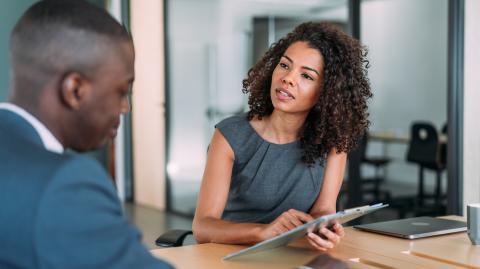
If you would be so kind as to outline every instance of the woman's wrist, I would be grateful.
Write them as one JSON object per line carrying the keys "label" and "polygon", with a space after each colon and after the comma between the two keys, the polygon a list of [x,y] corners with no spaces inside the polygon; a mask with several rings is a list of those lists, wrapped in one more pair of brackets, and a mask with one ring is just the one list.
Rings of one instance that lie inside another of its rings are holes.
{"label": "woman's wrist", "polygon": [[252,238],[254,242],[260,242],[265,240],[268,239],[266,235],[265,236],[267,224],[256,224],[254,228],[253,226],[252,233]]}

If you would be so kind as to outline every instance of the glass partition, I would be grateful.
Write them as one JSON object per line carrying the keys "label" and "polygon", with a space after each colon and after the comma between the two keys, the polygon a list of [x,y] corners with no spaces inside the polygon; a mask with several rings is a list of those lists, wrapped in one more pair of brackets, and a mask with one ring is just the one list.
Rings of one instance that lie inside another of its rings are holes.
{"label": "glass partition", "polygon": [[[448,0],[362,0],[361,5],[361,40],[369,49],[369,57],[370,63],[369,76],[374,96],[370,105],[371,118],[370,139],[367,155],[374,156],[387,156],[392,160],[385,168],[386,187],[393,197],[413,197],[418,193],[419,171],[419,163],[407,162],[406,159],[411,139],[411,125],[416,122],[424,122],[432,124],[440,137],[439,147],[445,147],[439,150],[439,158],[446,158],[445,150],[447,141],[446,130],[447,117],[448,41]],[[425,194],[430,197],[436,190],[436,174],[430,169],[425,169]],[[441,181],[441,204],[445,205],[446,182],[447,174],[442,168]],[[362,170],[363,174],[375,175],[374,168]],[[408,205],[404,210],[413,210]]]}
{"label": "glass partition", "polygon": [[169,201],[170,209],[176,212],[192,216],[195,209],[196,199],[203,173],[208,145],[214,130],[214,125],[222,119],[234,114],[241,113],[246,110],[246,97],[242,93],[242,81],[251,65],[260,57],[270,44],[290,31],[300,22],[312,20],[328,20],[344,26],[347,22],[348,15],[346,1],[326,1],[298,0],[282,1],[262,0],[210,0],[206,1],[186,0],[168,0],[167,5],[167,106],[168,130],[167,175],[169,186]]}

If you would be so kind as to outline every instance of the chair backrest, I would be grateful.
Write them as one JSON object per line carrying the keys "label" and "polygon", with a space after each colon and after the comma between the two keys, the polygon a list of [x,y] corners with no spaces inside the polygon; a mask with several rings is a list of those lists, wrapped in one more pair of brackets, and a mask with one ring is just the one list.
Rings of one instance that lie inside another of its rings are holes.
{"label": "chair backrest", "polygon": [[360,157],[362,161],[366,158],[366,154],[368,141],[368,134],[366,131],[365,134],[359,139],[357,149],[359,153]]}
{"label": "chair backrest", "polygon": [[438,156],[439,158],[438,149],[438,134],[436,128],[431,123],[425,122],[414,122],[411,127],[410,140],[409,146],[407,154],[407,161],[417,163],[421,165],[427,166],[434,167],[439,165]]}
{"label": "chair backrest", "polygon": [[361,187],[360,165],[362,161],[364,155],[362,151],[362,142],[361,139],[358,143],[357,147],[348,154],[348,179],[347,184],[348,198],[346,207],[353,207],[363,203],[362,198]]}
{"label": "chair backrest", "polygon": [[[439,159],[441,163],[445,166],[446,166],[447,160],[447,147],[448,149],[447,141],[444,141],[440,143],[440,147],[439,151],[440,156]],[[441,130],[441,134],[445,136],[448,140],[448,123],[445,123],[442,128]],[[441,140],[440,137],[439,140]]]}

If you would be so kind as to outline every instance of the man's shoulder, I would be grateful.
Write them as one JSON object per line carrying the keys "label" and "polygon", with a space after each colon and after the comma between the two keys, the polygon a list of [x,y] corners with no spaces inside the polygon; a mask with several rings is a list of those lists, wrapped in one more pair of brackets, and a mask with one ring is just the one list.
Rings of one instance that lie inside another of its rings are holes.
{"label": "man's shoulder", "polygon": [[85,174],[89,175],[94,174],[99,174],[102,176],[108,177],[104,169],[97,160],[85,155],[73,153],[67,153],[65,154],[57,155],[56,159],[57,167],[56,166],[57,172],[57,176],[62,175],[66,173],[74,173],[77,175]]}
{"label": "man's shoulder", "polygon": [[39,263],[46,264],[57,264],[59,268],[69,268],[72,262],[78,268],[171,268],[168,264],[162,263],[151,256],[141,243],[139,232],[126,221],[113,184],[106,172],[96,161],[85,156],[73,155],[62,160],[56,168],[55,172],[38,205],[38,209],[35,220],[34,235],[34,248],[39,258]]}
{"label": "man's shoulder", "polygon": [[48,189],[53,190],[54,193],[59,190],[54,190],[60,187],[60,191],[70,191],[74,192],[78,195],[82,195],[84,193],[76,191],[85,188],[98,188],[103,189],[103,192],[107,192],[111,195],[115,193],[115,190],[111,178],[100,164],[99,162],[87,156],[76,154],[64,154],[55,158],[55,164],[52,170],[51,178]]}
{"label": "man's shoulder", "polygon": [[4,174],[9,170],[11,175],[20,174],[24,175],[24,177],[33,179],[40,177],[44,180],[67,173],[76,173],[77,175],[95,173],[100,174],[104,177],[108,177],[99,163],[92,158],[78,154],[70,153],[58,154],[47,150],[41,146],[20,137],[12,138],[8,140],[1,141],[2,135],[0,135],[0,146],[2,150],[0,153],[0,166]]}
{"label": "man's shoulder", "polygon": [[0,182],[0,186],[5,185],[5,190],[10,189],[14,192],[24,193],[29,195],[31,200],[39,199],[47,193],[53,189],[62,188],[61,192],[72,190],[65,187],[71,185],[77,188],[83,185],[95,186],[99,188],[105,188],[110,192],[114,192],[114,188],[112,182],[102,166],[95,160],[87,156],[73,153],[58,154],[47,150],[27,140],[20,138],[13,138],[9,141],[1,141],[1,134],[0,137],[0,169],[2,172],[2,179]]}
{"label": "man's shoulder", "polygon": [[[46,150],[44,146],[21,133],[22,128],[19,128],[12,123],[0,122],[0,167],[2,175],[0,182],[0,187],[3,185],[11,187],[15,191],[28,190],[28,193],[36,193],[36,197],[41,196],[43,192],[51,188],[57,184],[76,184],[77,186],[83,182],[86,183],[96,185],[100,184],[108,188],[113,188],[112,183],[104,169],[97,161],[87,156],[70,152],[60,154]],[[3,112],[3,119],[10,117],[11,120],[26,125],[24,126],[32,127],[23,121],[15,118],[13,113],[10,114]]]}
{"label": "man's shoulder", "polygon": [[62,210],[69,210],[72,208],[64,205],[71,203],[78,203],[79,207],[85,209],[92,206],[103,205],[108,205],[112,212],[118,213],[119,205],[119,201],[112,181],[102,166],[96,161],[86,156],[75,154],[66,154],[57,160],[57,161],[41,199],[38,204],[39,210],[44,213],[48,212],[55,214]]}

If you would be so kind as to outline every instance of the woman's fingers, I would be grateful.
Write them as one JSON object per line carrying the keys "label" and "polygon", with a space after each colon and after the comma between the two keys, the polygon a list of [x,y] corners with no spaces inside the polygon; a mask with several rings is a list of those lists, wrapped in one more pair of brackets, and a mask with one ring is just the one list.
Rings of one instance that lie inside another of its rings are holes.
{"label": "woman's fingers", "polygon": [[[307,239],[311,245],[317,249],[322,251],[326,251],[334,247],[340,242],[341,237],[343,237],[345,233],[341,224],[335,223],[330,230],[325,227],[321,228],[318,235],[314,233],[310,232],[307,235]],[[293,229],[309,221],[314,220],[312,216],[308,214],[294,209],[290,209],[278,217],[274,224],[277,234],[283,233]]]}
{"label": "woman's fingers", "polygon": [[283,226],[279,226],[277,229],[277,235],[280,234],[282,234],[290,230],[288,228]]}
{"label": "woman's fingers", "polygon": [[324,227],[319,230],[320,235],[310,232],[308,233],[307,238],[311,245],[317,249],[325,251],[332,248],[340,242],[340,238],[344,236],[344,229],[340,224],[336,223],[333,227],[333,231]]}
{"label": "woman's fingers", "polygon": [[270,224],[273,232],[277,235],[286,232],[304,224],[305,223],[314,220],[312,216],[308,214],[294,209],[289,209],[291,210],[286,211],[279,216],[275,221]]}
{"label": "woman's fingers", "polygon": [[327,240],[322,239],[322,238],[315,234],[311,232],[310,231],[307,235],[307,238],[311,245],[315,247],[316,249],[320,250],[325,251],[328,249],[333,248],[333,244]]}
{"label": "woman's fingers", "polygon": [[293,209],[291,209],[287,212],[289,212],[297,217],[299,220],[303,222],[302,224],[313,220],[314,219],[311,215],[304,212]]}
{"label": "woman's fingers", "polygon": [[290,219],[285,218],[285,219],[282,220],[281,224],[288,230],[294,229],[297,226],[291,222]]}
{"label": "woman's fingers", "polygon": [[339,237],[343,237],[345,234],[343,226],[338,223],[336,223],[333,227],[335,232]]}
{"label": "woman's fingers", "polygon": [[288,212],[286,212],[286,221],[287,221],[292,225],[294,226],[290,229],[292,229],[299,226],[303,224],[303,222],[296,216]]}
{"label": "woman's fingers", "polygon": [[279,218],[279,224],[283,226],[287,229],[290,230],[296,227],[297,225],[293,222],[295,221],[293,216],[291,216],[288,212],[284,212]]}
{"label": "woman's fingers", "polygon": [[339,243],[340,239],[340,237],[335,233],[328,229],[324,227],[320,229],[320,233],[324,236],[335,245]]}
{"label": "woman's fingers", "polygon": [[282,214],[281,217],[281,223],[290,230],[302,225],[306,222],[307,222],[313,219],[310,215],[300,211],[294,209],[290,209]]}

